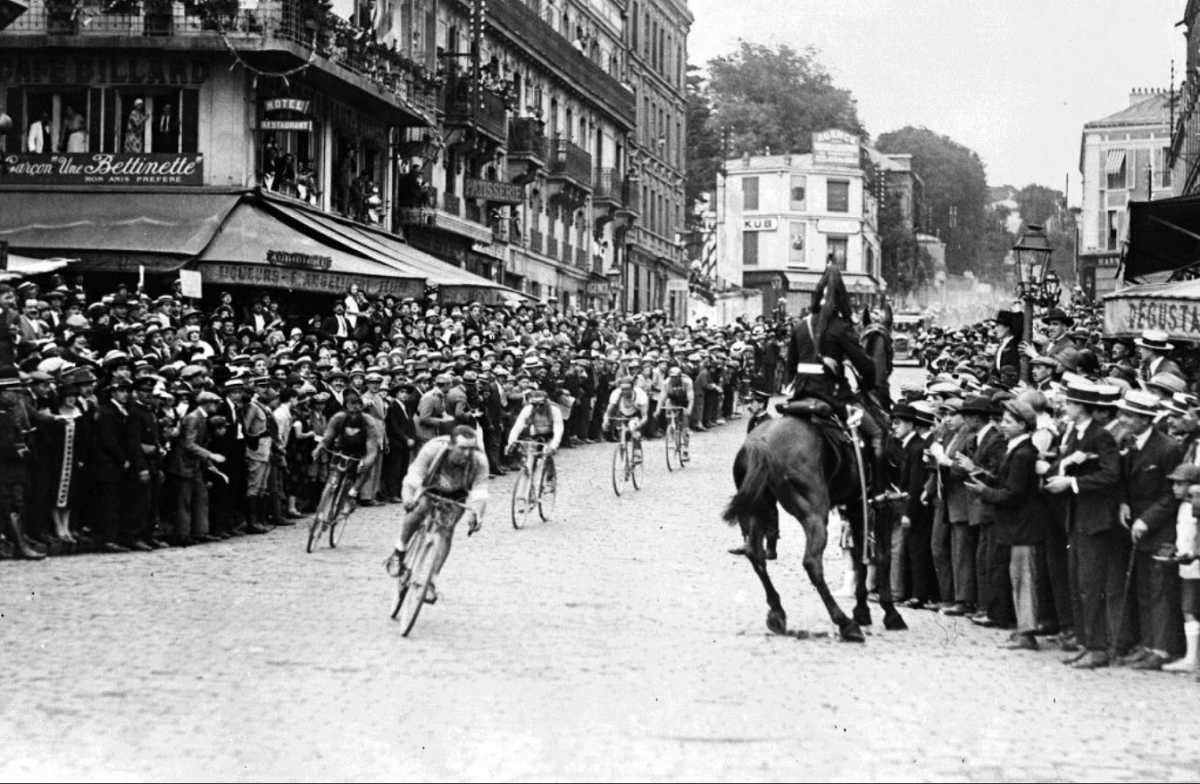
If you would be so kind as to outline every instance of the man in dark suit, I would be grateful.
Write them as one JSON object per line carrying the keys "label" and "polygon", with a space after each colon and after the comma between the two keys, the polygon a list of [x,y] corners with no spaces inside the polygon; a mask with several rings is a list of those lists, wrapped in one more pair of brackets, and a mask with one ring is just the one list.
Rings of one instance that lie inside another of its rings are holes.
{"label": "man in dark suit", "polygon": [[[995,508],[976,496],[972,498],[968,516],[968,527],[974,530],[974,534],[962,534],[968,541],[963,546],[974,543],[974,553],[962,552],[962,568],[973,564],[976,571],[977,612],[970,617],[974,623],[985,627],[1008,626],[1014,619],[1008,570],[1009,562],[1008,548],[1000,544],[997,536]],[[975,447],[972,454],[957,461],[959,468],[967,472],[978,472],[981,477],[996,477],[1005,455],[1006,441],[995,420],[996,407],[987,397],[971,397],[963,407],[963,413],[968,425],[975,433]],[[959,556],[956,551],[955,561],[956,573],[960,565]]]}
{"label": "man in dark suit", "polygon": [[[506,401],[506,393],[495,374],[504,369],[498,365],[492,374],[485,374],[483,378],[483,395],[485,449],[488,455],[490,472],[497,475],[503,475],[508,472],[503,465],[503,442],[505,426],[504,418]],[[506,370],[503,377],[507,377]]]}
{"label": "man in dark suit", "polygon": [[1135,341],[1140,357],[1140,377],[1143,382],[1147,382],[1157,374],[1169,373],[1186,380],[1186,376],[1177,364],[1167,357],[1174,347],[1169,341],[1168,333],[1156,330],[1147,330]]}
{"label": "man in dark suit", "polygon": [[939,601],[938,590],[932,555],[932,537],[933,509],[926,501],[924,490],[928,475],[925,454],[931,442],[930,431],[935,422],[935,414],[928,404],[921,402],[915,404],[898,404],[893,411],[894,434],[900,443],[899,487],[908,494],[907,505],[901,519],[901,525],[907,532],[907,546],[911,576],[911,598],[907,605],[917,609]]}
{"label": "man in dark suit", "polygon": [[166,471],[178,477],[178,489],[176,499],[176,542],[182,545],[215,540],[208,532],[208,496],[205,473],[210,465],[225,463],[223,455],[216,454],[206,448],[208,433],[207,420],[213,416],[221,400],[216,394],[205,391],[197,395],[195,408],[183,418],[179,433],[168,456]]}
{"label": "man in dark suit", "polygon": [[413,406],[417,396],[416,386],[402,380],[397,380],[392,383],[390,390],[390,397],[384,421],[388,446],[388,450],[383,458],[382,474],[381,479],[383,500],[390,502],[400,499],[403,479],[407,471],[410,459],[410,450],[415,442],[415,432],[412,420]]}
{"label": "man in dark suit", "polygon": [[[132,533],[133,523],[129,517],[124,532],[122,528],[122,510],[127,476],[132,464],[132,447],[128,425],[130,400],[132,384],[127,378],[119,377],[109,383],[107,399],[100,403],[97,411],[94,444],[93,476],[96,497],[98,532],[101,542],[101,550],[112,553],[128,552],[129,548],[121,544],[118,540]],[[144,545],[137,549],[151,549]]]}
{"label": "man in dark suit", "polygon": [[1130,391],[1118,405],[1119,417],[1128,429],[1128,448],[1122,451],[1122,474],[1131,532],[1136,552],[1134,557],[1138,628],[1142,647],[1124,661],[1134,669],[1157,670],[1184,652],[1180,581],[1177,564],[1170,560],[1157,560],[1155,556],[1172,553],[1175,545],[1178,502],[1174,497],[1169,477],[1182,460],[1182,446],[1153,425],[1160,407],[1157,396],[1150,392]]}
{"label": "man in dark suit", "polygon": [[1129,625],[1122,615],[1122,599],[1130,547],[1129,536],[1119,516],[1122,494],[1120,483],[1120,458],[1114,436],[1092,417],[1098,400],[1097,387],[1085,382],[1073,382],[1067,386],[1063,408],[1070,423],[1059,457],[1050,468],[1045,485],[1046,492],[1065,496],[1067,523],[1071,538],[1070,550],[1072,579],[1078,589],[1080,614],[1075,620],[1083,651],[1067,660],[1076,668],[1089,669],[1108,666],[1114,653],[1126,653],[1133,643]]}
{"label": "man in dark suit", "polygon": [[993,335],[999,342],[995,355],[991,364],[993,373],[998,376],[1001,369],[1005,367],[1019,367],[1020,361],[1019,343],[1023,328],[1023,315],[1012,311],[1002,310],[997,313]]}
{"label": "man in dark suit", "polygon": [[131,467],[127,481],[129,489],[129,515],[133,531],[130,548],[138,550],[158,549],[166,545],[158,537],[158,512],[160,505],[160,492],[163,482],[163,458],[157,414],[154,409],[153,393],[157,380],[151,376],[143,376],[134,382],[134,398],[129,408],[130,448]]}
{"label": "man in dark suit", "polygon": [[325,319],[322,323],[319,334],[322,340],[334,339],[340,346],[342,341],[353,337],[353,326],[345,314],[345,304],[339,299],[334,305],[334,315]]}
{"label": "man in dark suit", "polygon": [[241,378],[231,378],[224,383],[223,390],[226,396],[216,408],[215,415],[223,417],[228,424],[222,436],[213,435],[212,451],[225,456],[226,462],[222,469],[229,480],[227,491],[232,508],[236,510],[238,519],[214,520],[210,522],[210,533],[227,533],[237,536],[244,533],[265,534],[269,529],[252,521],[248,522],[248,508],[246,494],[245,430],[244,426],[245,408],[245,380]]}

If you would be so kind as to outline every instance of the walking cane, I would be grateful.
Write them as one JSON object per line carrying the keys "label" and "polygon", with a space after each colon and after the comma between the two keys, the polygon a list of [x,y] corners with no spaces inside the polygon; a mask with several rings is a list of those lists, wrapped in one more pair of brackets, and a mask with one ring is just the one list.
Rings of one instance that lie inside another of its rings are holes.
{"label": "walking cane", "polygon": [[1119,627],[1112,632],[1111,644],[1113,651],[1117,650],[1122,629],[1125,623],[1125,613],[1131,588],[1133,571],[1137,552],[1136,547],[1131,547],[1131,552],[1129,562],[1125,576],[1125,580],[1117,623]]}

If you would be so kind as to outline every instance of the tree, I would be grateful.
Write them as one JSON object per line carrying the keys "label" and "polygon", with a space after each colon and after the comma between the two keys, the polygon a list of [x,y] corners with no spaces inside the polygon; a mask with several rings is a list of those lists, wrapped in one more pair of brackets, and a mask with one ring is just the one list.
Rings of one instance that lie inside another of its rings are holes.
{"label": "tree", "polygon": [[777,154],[810,152],[812,133],[835,128],[865,136],[851,92],[835,86],[831,76],[818,61],[814,48],[798,52],[784,45],[774,49],[740,40],[737,51],[708,62],[709,79],[704,81],[695,67],[689,67],[688,90],[688,171],[687,194],[692,209],[702,193],[714,190],[726,145],[725,132],[729,157],[770,152]]}
{"label": "tree", "polygon": [[983,251],[983,238],[987,230],[988,189],[985,168],[977,153],[945,136],[928,129],[909,126],[880,135],[876,145],[880,151],[887,153],[905,153],[913,155],[913,169],[923,179],[927,220],[922,227],[925,231],[936,234],[947,244],[947,273],[958,274],[971,270],[979,277],[994,279],[999,272],[995,259],[987,258]]}
{"label": "tree", "polygon": [[903,299],[912,293],[919,291],[932,282],[935,271],[933,258],[917,241],[913,227],[905,220],[901,193],[890,191],[879,209],[879,232],[881,247],[881,275],[888,284],[889,291],[893,297]]}
{"label": "tree", "polygon": [[1026,224],[1047,225],[1052,219],[1061,215],[1063,204],[1063,196],[1061,192],[1045,186],[1036,184],[1029,184],[1016,193],[1015,198],[1020,216]]}

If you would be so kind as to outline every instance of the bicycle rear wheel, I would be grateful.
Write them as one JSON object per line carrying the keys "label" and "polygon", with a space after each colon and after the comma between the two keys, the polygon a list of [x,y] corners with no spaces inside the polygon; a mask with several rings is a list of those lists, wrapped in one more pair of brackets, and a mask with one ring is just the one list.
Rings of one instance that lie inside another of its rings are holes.
{"label": "bicycle rear wheel", "polygon": [[630,471],[630,476],[635,489],[639,489],[644,486],[644,450],[640,440],[630,445],[630,456],[631,460]]}
{"label": "bicycle rear wheel", "polygon": [[513,528],[520,530],[524,525],[526,518],[530,510],[530,498],[531,478],[526,467],[522,467],[511,492],[511,516]]}
{"label": "bicycle rear wheel", "polygon": [[557,493],[557,479],[556,468],[552,457],[545,458],[539,480],[538,497],[538,512],[543,522],[548,521],[553,512],[555,506]]}
{"label": "bicycle rear wheel", "polygon": [[326,522],[331,516],[331,510],[339,493],[340,485],[340,477],[332,476],[326,482],[309,530],[306,548],[306,553],[312,553],[326,526]]}
{"label": "bicycle rear wheel", "polygon": [[669,471],[674,471],[673,461],[679,457],[676,455],[678,443],[677,434],[677,428],[672,419],[667,426],[665,437],[665,442],[666,464]]}
{"label": "bicycle rear wheel", "polygon": [[624,442],[618,441],[613,454],[612,476],[613,488],[615,493],[619,498],[627,485],[629,478],[626,462],[626,450]]}
{"label": "bicycle rear wheel", "polygon": [[353,512],[353,508],[351,511],[334,519],[330,526],[330,532],[329,541],[331,549],[339,546],[345,529]]}

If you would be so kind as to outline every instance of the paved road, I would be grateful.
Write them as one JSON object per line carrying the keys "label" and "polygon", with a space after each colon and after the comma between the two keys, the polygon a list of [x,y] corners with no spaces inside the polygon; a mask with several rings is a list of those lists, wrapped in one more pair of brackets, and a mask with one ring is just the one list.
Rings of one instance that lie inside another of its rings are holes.
{"label": "paved road", "polygon": [[[410,639],[386,617],[392,584],[380,566],[394,532],[396,507],[359,511],[341,549],[305,555],[301,528],[185,550],[0,564],[1,779],[427,779],[576,780],[717,778],[738,780],[1009,779],[1195,780],[1200,747],[1199,686],[1186,678],[1114,670],[1088,674],[1064,669],[1055,654],[1002,652],[1000,634],[910,611],[908,633],[873,632],[862,647],[840,643],[802,572],[800,527],[786,518],[780,559],[773,567],[793,628],[810,632],[808,640],[769,635],[761,589],[747,564],[724,553],[738,538],[717,516],[732,488],[728,468],[743,428],[736,422],[695,439],[695,463],[681,473],[667,474],[657,441],[649,452],[648,487],[627,498],[615,499],[608,482],[609,448],[597,446],[565,451],[560,462],[564,495],[554,522],[514,532],[504,514],[510,480],[493,483],[495,502],[482,533],[457,542],[441,584],[443,600],[424,611]],[[839,556],[827,558],[836,585]]]}

